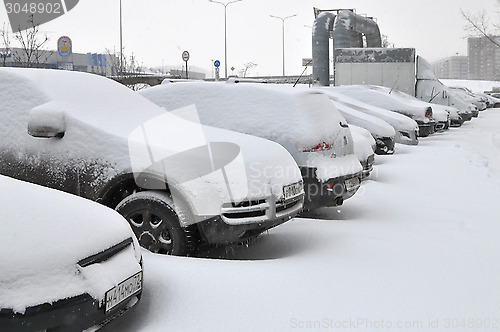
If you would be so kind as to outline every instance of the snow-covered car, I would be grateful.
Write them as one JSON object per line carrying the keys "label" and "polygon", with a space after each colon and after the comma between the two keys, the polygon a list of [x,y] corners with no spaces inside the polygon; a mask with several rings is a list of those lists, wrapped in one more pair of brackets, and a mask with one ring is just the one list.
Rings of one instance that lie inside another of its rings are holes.
{"label": "snow-covered car", "polygon": [[[129,222],[141,245],[153,252],[180,255],[193,254],[200,243],[219,244],[242,242],[290,219],[303,209],[304,192],[300,169],[287,151],[278,144],[267,140],[226,130],[201,125],[167,112],[121,84],[97,75],[66,71],[11,68],[1,68],[0,73],[0,121],[4,127],[0,134],[0,173],[75,194],[99,202],[120,212]],[[196,113],[193,109],[187,108],[179,112]]]}
{"label": "snow-covered car", "polygon": [[459,127],[464,123],[464,119],[460,116],[460,112],[456,107],[437,104],[432,104],[433,110],[436,109],[441,109],[445,111],[449,114],[449,126],[452,127]]}
{"label": "snow-covered car", "polygon": [[405,100],[396,96],[398,91],[386,87],[370,85],[348,85],[335,87],[335,90],[366,103],[395,112],[405,115],[415,120],[419,127],[418,136],[425,137],[435,132],[435,121],[433,117],[432,107],[417,105],[412,105]]}
{"label": "snow-covered car", "polygon": [[360,162],[363,168],[362,177],[363,179],[369,176],[369,175],[373,169],[373,165],[375,161],[374,153],[376,149],[376,142],[371,133],[367,129],[350,124],[349,125],[354,144],[354,152],[356,156]]}
{"label": "snow-covered car", "polygon": [[450,106],[438,105],[429,103],[416,98],[406,93],[396,90],[389,91],[394,97],[398,98],[403,101],[410,105],[417,107],[428,107],[432,108],[433,116],[435,123],[435,131],[441,131],[449,128],[450,124],[450,110],[447,108]]}
{"label": "snow-covered car", "polygon": [[294,158],[301,170],[304,181],[306,197],[305,208],[310,209],[322,206],[331,206],[340,205],[357,191],[360,185],[362,167],[354,154],[351,134],[347,123],[324,93],[310,89],[298,89],[281,84],[239,83],[233,80],[229,82],[206,82],[166,83],[138,92],[150,100],[169,111],[190,105],[194,105],[198,111],[201,123],[257,136],[277,142],[287,149]]}
{"label": "snow-covered car", "polygon": [[341,114],[345,118],[349,125],[355,125],[368,130],[376,141],[376,148],[375,152],[378,154],[393,154],[395,149],[395,143],[394,139],[395,135],[395,129],[383,120],[361,112],[346,105],[340,102],[338,102],[332,99],[332,101]]}
{"label": "snow-covered car", "polygon": [[[478,111],[482,111],[486,109],[486,102],[484,98],[476,95],[466,88],[462,87],[449,87],[451,88],[453,92],[457,94],[467,102],[469,102],[473,104],[477,107]],[[476,113],[472,115],[476,117]]]}
{"label": "snow-covered car", "polygon": [[416,98],[420,99],[429,103],[455,107],[458,111],[462,121],[470,121],[474,113],[478,113],[476,106],[466,101],[437,79],[424,79],[422,80],[417,80],[416,89]]}
{"label": "snow-covered car", "polygon": [[331,99],[343,104],[355,110],[380,119],[386,122],[394,128],[395,132],[394,142],[407,145],[418,145],[418,124],[413,120],[407,116],[365,103],[357,99],[348,96],[336,90],[335,87],[320,87],[320,89],[326,93]]}
{"label": "snow-covered car", "polygon": [[500,107],[500,99],[493,96],[489,94],[485,93],[475,92],[474,94],[481,97],[485,99],[486,103],[488,108],[496,108]]}
{"label": "snow-covered car", "polygon": [[0,331],[70,331],[95,330],[111,322],[139,303],[143,287],[143,274],[141,250],[138,242],[125,219],[116,212],[94,202],[59,191],[39,186],[0,175],[0,206],[2,213],[0,220]]}

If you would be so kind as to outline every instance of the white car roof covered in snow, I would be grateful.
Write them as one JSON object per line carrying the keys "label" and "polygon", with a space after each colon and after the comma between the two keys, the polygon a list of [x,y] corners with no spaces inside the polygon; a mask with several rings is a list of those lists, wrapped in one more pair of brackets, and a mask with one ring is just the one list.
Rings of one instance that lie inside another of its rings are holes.
{"label": "white car roof covered in snow", "polygon": [[267,138],[286,146],[300,144],[304,147],[314,146],[323,141],[328,142],[333,141],[338,132],[332,127],[332,123],[336,125],[346,120],[337,112],[330,112],[319,106],[328,99],[321,92],[301,90],[268,84],[248,83],[229,83],[187,82],[181,83],[165,84],[138,92],[157,104],[165,107],[168,111],[189,105],[194,103],[199,112],[201,122],[222,128],[231,129],[236,129],[241,132]]}

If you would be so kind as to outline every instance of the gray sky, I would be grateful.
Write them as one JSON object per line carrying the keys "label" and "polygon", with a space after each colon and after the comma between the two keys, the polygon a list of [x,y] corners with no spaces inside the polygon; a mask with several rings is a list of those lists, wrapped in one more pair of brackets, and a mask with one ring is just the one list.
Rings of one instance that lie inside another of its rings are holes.
{"label": "gray sky", "polygon": [[[496,0],[378,0],[244,0],[227,6],[227,22],[228,68],[234,66],[236,75],[243,68],[245,63],[254,62],[257,66],[249,69],[248,75],[280,75],[282,71],[282,46],[281,21],[268,15],[283,16],[298,15],[285,21],[285,63],[287,76],[302,72],[301,59],[311,57],[311,27],[314,21],[313,6],[321,9],[354,8],[357,13],[375,17],[381,30],[396,47],[413,47],[417,49],[417,53],[431,62],[447,56],[467,54],[467,34],[464,30],[465,22],[459,10],[475,13],[485,10],[491,13],[491,18],[500,20]],[[182,51],[187,50],[192,54],[188,65],[203,68],[211,75],[212,60],[219,59],[224,67],[224,9],[222,5],[211,3],[207,0],[122,0],[123,12],[123,43],[127,54],[133,53],[144,66],[172,66],[181,68],[184,63],[181,57]],[[57,38],[65,34],[73,40],[73,51],[83,53],[119,49],[119,0],[80,0],[77,6],[65,15],[41,26],[41,30],[51,38],[51,48],[56,49]],[[0,22],[8,22],[6,12],[4,8],[0,12]]]}

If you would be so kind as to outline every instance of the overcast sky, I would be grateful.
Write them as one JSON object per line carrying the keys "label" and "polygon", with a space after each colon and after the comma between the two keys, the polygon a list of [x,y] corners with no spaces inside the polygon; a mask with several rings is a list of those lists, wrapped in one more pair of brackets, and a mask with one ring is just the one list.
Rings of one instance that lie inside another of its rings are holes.
{"label": "overcast sky", "polygon": [[[258,65],[248,70],[248,75],[280,75],[282,71],[282,39],[281,20],[269,17],[273,15],[282,17],[298,15],[285,21],[285,63],[287,75],[301,74],[301,59],[311,57],[311,27],[314,21],[313,6],[322,9],[354,8],[358,14],[364,14],[376,18],[382,33],[397,47],[415,47],[418,54],[431,61],[457,54],[467,55],[467,34],[464,30],[465,22],[459,9],[475,14],[485,10],[491,13],[492,20],[500,17],[496,0],[337,0],[244,0],[227,6],[227,28],[228,68],[235,67],[234,74],[238,74],[246,63],[252,62]],[[203,0],[122,0],[123,16],[123,44],[127,54],[133,53],[144,66],[173,66],[180,69],[184,63],[181,57],[182,51],[189,50],[191,57],[188,65],[202,68],[211,76],[212,60],[219,59],[224,67],[224,6]],[[77,6],[65,15],[41,26],[41,30],[51,38],[51,49],[56,49],[57,39],[63,35],[69,36],[73,43],[73,51],[83,53],[119,49],[119,0],[80,0]],[[4,7],[0,12],[0,22],[9,22]]]}

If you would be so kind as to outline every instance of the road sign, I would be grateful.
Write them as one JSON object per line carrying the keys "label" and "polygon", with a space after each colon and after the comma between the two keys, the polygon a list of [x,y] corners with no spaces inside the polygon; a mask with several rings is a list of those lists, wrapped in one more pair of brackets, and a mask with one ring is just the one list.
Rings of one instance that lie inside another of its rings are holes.
{"label": "road sign", "polygon": [[219,81],[220,76],[219,75],[219,67],[216,67],[215,70],[215,80],[218,81]]}
{"label": "road sign", "polygon": [[215,60],[214,65],[217,69],[220,65],[220,61],[219,60]]}
{"label": "road sign", "polygon": [[312,58],[303,58],[302,61],[302,66],[313,66],[312,62]]}
{"label": "road sign", "polygon": [[58,52],[60,56],[65,57],[69,56],[72,52],[72,43],[70,38],[66,36],[63,36],[59,38],[57,43],[58,47]]}
{"label": "road sign", "polygon": [[183,61],[187,61],[186,62],[188,61],[190,56],[188,51],[184,51],[182,54],[182,57]]}

